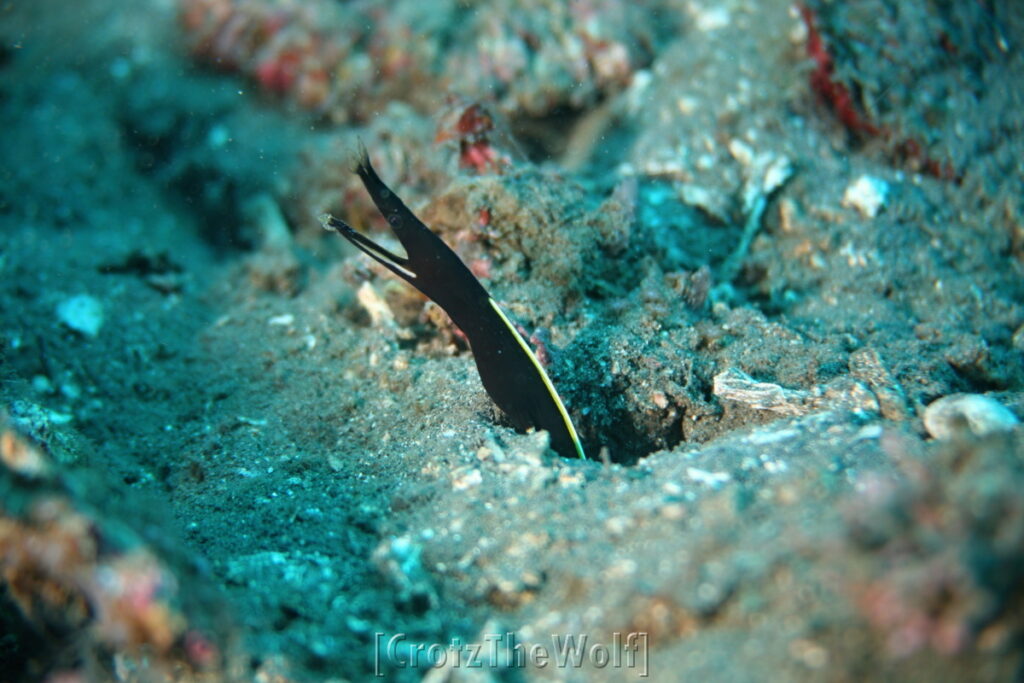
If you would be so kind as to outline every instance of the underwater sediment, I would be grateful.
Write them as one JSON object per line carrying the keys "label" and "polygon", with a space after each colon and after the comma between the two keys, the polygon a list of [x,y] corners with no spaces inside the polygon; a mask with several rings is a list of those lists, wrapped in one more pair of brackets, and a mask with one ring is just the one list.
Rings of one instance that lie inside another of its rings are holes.
{"label": "underwater sediment", "polygon": [[[773,679],[1015,680],[1022,669],[1024,570],[1024,168],[1024,11],[1010,0],[834,3],[730,0],[407,2],[300,0],[91,0],[68,7],[46,0],[0,13],[0,113],[5,130],[0,196],[0,680],[365,680],[584,680]],[[361,143],[384,183],[463,261],[556,394],[588,458],[560,457],[548,432],[516,428],[482,386],[467,334],[395,271],[324,231],[316,217],[327,212],[361,232],[376,254],[408,255],[352,167]],[[586,639],[577,661],[564,646]]]}

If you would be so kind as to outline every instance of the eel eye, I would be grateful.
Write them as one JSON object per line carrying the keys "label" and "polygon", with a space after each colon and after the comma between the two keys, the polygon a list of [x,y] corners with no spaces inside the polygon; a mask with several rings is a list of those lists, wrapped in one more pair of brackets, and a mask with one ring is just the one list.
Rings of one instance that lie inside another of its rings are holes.
{"label": "eel eye", "polygon": [[387,219],[389,224],[392,226],[398,226],[401,222],[401,217],[397,214],[391,214]]}

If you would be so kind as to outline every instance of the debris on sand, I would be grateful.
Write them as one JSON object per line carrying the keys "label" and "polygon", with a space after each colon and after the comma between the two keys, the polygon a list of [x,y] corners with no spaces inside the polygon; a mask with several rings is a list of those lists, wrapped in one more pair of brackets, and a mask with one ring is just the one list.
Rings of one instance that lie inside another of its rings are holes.
{"label": "debris on sand", "polygon": [[943,440],[966,434],[977,436],[983,436],[1004,431],[1011,431],[1019,425],[1019,421],[1013,413],[993,398],[987,396],[974,394],[958,394],[940,398],[928,405],[923,414],[924,426],[933,438]]}
{"label": "debris on sand", "polygon": [[[1024,332],[1024,49],[1024,2],[715,0],[81,0],[56,13],[49,3],[5,3],[0,152],[0,408],[11,417],[0,428],[0,680],[290,681],[627,679],[642,642],[649,678],[809,680],[1015,680],[1022,668]],[[428,257],[408,271],[458,308],[470,277],[481,280],[534,377],[548,377],[591,460],[560,457],[567,440],[549,427],[519,432],[487,396],[462,325],[387,270],[415,259],[392,234],[396,194],[466,265],[469,275],[454,282]],[[499,654],[468,672],[454,655],[510,635],[527,650],[552,646],[551,635],[588,644],[578,666],[538,666]],[[360,141],[389,187],[382,213],[351,169]],[[327,212],[360,230],[357,245],[325,235],[315,217]],[[441,669],[402,667],[419,651],[449,657]]]}
{"label": "debris on sand", "polygon": [[60,301],[57,306],[56,313],[60,322],[72,330],[88,337],[96,337],[104,324],[104,311],[102,303],[95,297],[85,294],[80,294]]}

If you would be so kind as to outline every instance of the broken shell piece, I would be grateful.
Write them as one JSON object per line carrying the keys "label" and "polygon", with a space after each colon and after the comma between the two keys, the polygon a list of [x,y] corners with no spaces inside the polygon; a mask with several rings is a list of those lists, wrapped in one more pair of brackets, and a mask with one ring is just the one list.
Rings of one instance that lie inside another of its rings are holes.
{"label": "broken shell piece", "polygon": [[50,471],[50,465],[43,453],[35,446],[10,429],[0,432],[0,461],[13,471],[25,477],[32,478],[38,478],[46,476]]}
{"label": "broken shell piece", "polygon": [[[770,151],[756,152],[743,141],[735,139],[730,142],[729,150],[734,159],[744,167],[745,183],[742,191],[744,211],[748,215],[756,211],[762,211],[767,199],[793,176],[793,166],[789,157]],[[756,215],[756,220],[760,221],[760,215]]]}
{"label": "broken shell piece", "polygon": [[729,212],[730,198],[726,193],[714,191],[704,187],[689,183],[684,183],[678,186],[678,195],[683,203],[699,209],[720,223],[727,225]]}
{"label": "broken shell piece", "polygon": [[372,323],[375,327],[383,327],[387,329],[392,329],[396,327],[393,313],[387,303],[370,283],[367,281],[362,283],[357,292],[357,298],[360,304],[370,316]]}
{"label": "broken shell piece", "polygon": [[714,31],[729,26],[731,22],[731,17],[727,8],[717,6],[708,8],[704,8],[691,4],[689,10],[693,16],[695,25],[700,31],[707,32]]}
{"label": "broken shell piece", "polygon": [[748,375],[736,369],[728,369],[714,377],[713,394],[719,398],[738,402],[758,410],[766,410],[787,415],[800,415],[806,412],[804,405],[807,393],[795,390],[788,390],[776,384],[756,381]]}
{"label": "broken shell piece", "polygon": [[693,467],[687,467],[687,474],[688,478],[694,481],[705,485],[713,489],[717,490],[721,488],[731,480],[731,475],[727,472],[713,472]]}
{"label": "broken shell piece", "polygon": [[837,410],[865,414],[876,414],[880,412],[879,402],[874,393],[864,384],[847,376],[840,376],[827,384],[816,386],[809,390],[789,389],[773,383],[761,382],[734,368],[730,368],[714,377],[713,393],[718,398],[735,402],[752,409],[768,411],[787,416],[798,416],[818,412]]}
{"label": "broken shell piece", "polygon": [[865,218],[874,218],[885,204],[889,193],[889,185],[881,179],[867,175],[863,175],[846,188],[842,201],[843,206],[854,208]]}
{"label": "broken shell piece", "polygon": [[981,436],[997,432],[1011,430],[1020,423],[1015,415],[1000,403],[987,396],[975,394],[955,394],[935,400],[925,409],[923,417],[925,428],[931,436],[937,439],[948,439],[967,432],[977,436]]}
{"label": "broken shell piece", "polygon": [[463,491],[481,484],[483,480],[481,471],[476,468],[469,467],[460,469],[453,473],[452,480],[452,488],[456,491]]}

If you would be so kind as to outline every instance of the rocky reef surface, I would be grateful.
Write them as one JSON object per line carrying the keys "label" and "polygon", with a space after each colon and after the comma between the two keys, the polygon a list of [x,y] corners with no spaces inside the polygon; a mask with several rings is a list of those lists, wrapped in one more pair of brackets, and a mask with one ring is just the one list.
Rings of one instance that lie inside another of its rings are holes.
{"label": "rocky reef surface", "polygon": [[[1011,0],[834,3],[733,0],[556,1],[90,0],[59,11],[47,0],[13,5],[0,14],[0,116],[5,132],[0,194],[0,680],[344,681],[381,673],[392,680],[626,680],[646,670],[652,679],[805,680],[1015,680],[1024,643],[1024,219],[1024,12]],[[360,143],[388,185],[453,248],[523,330],[565,402],[590,460],[559,458],[544,432],[516,433],[483,392],[466,339],[437,306],[320,226],[317,215],[331,211],[394,251],[400,247],[350,168]],[[578,662],[559,647],[587,638]],[[471,648],[501,641],[468,667]],[[546,660],[502,650],[511,640]]]}

